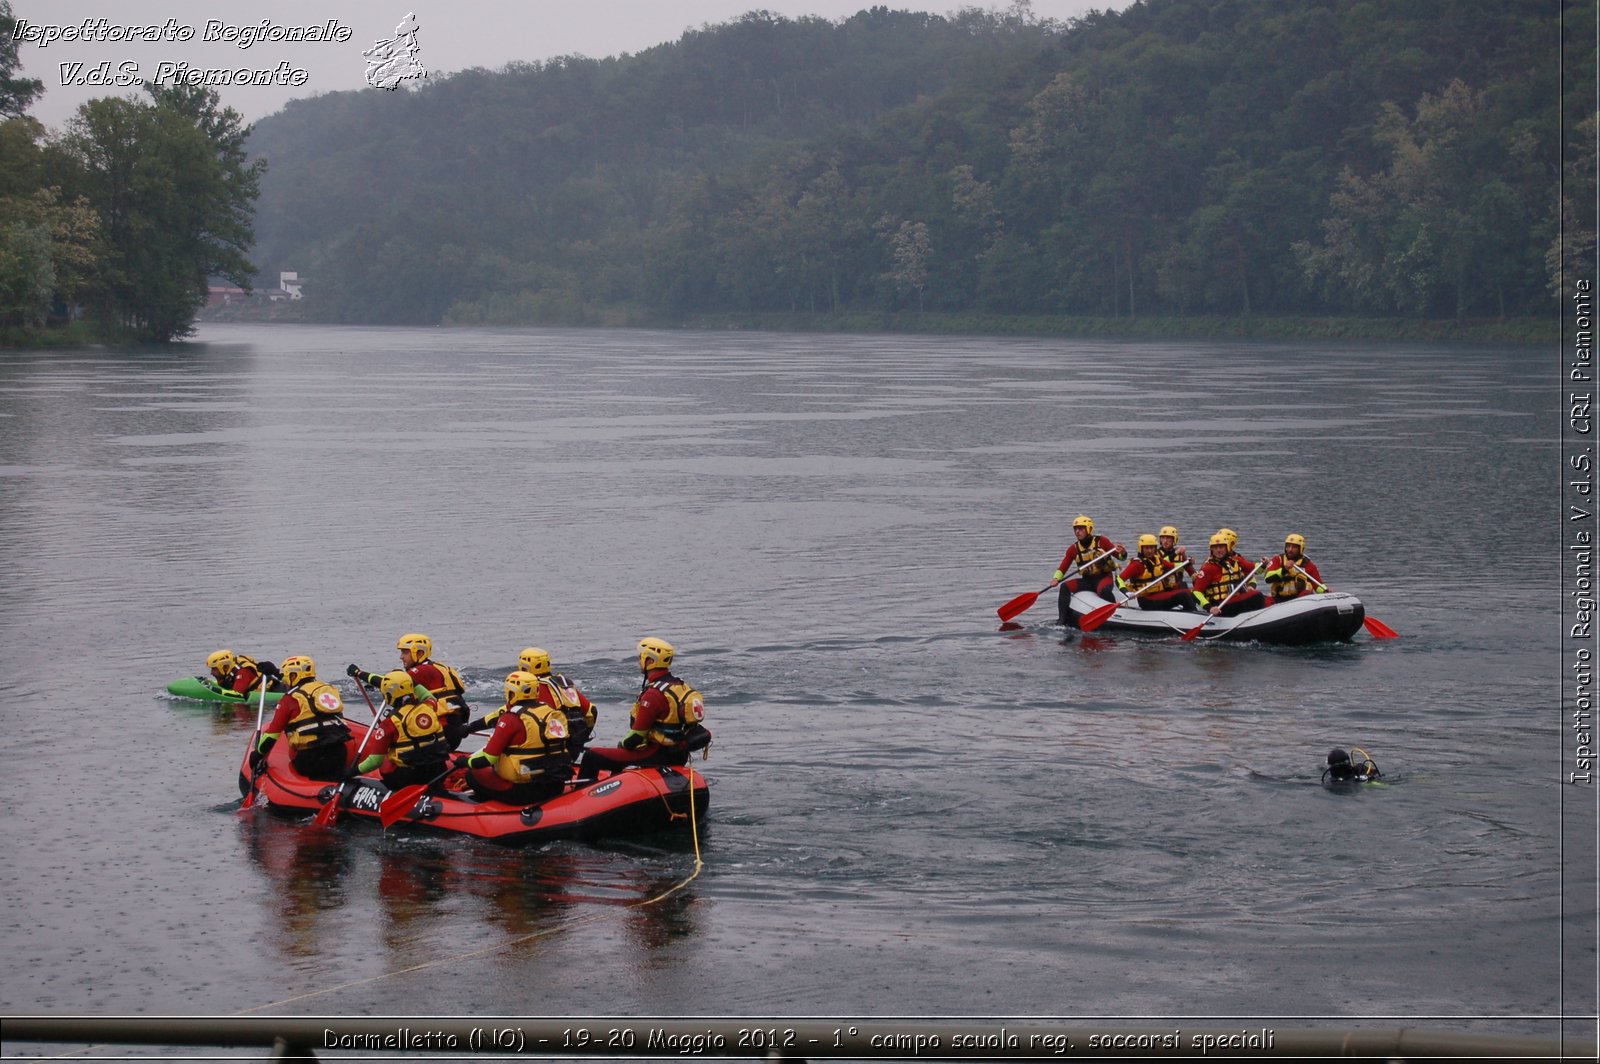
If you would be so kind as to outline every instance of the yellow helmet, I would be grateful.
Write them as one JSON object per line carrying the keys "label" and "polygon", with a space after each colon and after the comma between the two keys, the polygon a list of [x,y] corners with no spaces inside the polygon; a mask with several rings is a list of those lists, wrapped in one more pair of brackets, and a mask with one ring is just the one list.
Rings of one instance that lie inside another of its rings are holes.
{"label": "yellow helmet", "polygon": [[1169,536],[1175,539],[1179,538],[1179,530],[1174,526],[1168,525],[1162,527],[1158,534],[1162,536]]}
{"label": "yellow helmet", "polygon": [[431,640],[427,635],[419,633],[409,633],[400,637],[396,645],[398,650],[410,650],[415,661],[420,662],[431,658],[432,645]]}
{"label": "yellow helmet", "polygon": [[1303,552],[1305,545],[1305,540],[1302,534],[1292,533],[1285,537],[1285,547],[1292,545],[1300,547]]}
{"label": "yellow helmet", "polygon": [[539,647],[528,647],[521,651],[519,659],[519,670],[538,677],[549,676],[552,670],[550,656],[547,650]]}
{"label": "yellow helmet", "polygon": [[1159,547],[1159,543],[1155,535],[1146,533],[1142,534],[1138,537],[1137,546],[1141,551],[1146,547]]}
{"label": "yellow helmet", "polygon": [[211,670],[220,670],[224,676],[230,675],[237,669],[237,660],[233,652],[229,649],[220,649],[210,654],[206,660],[207,668]]}
{"label": "yellow helmet", "polygon": [[1074,519],[1072,527],[1075,529],[1082,527],[1092,536],[1094,533],[1094,522],[1089,516],[1081,514]]}
{"label": "yellow helmet", "polygon": [[530,700],[537,700],[540,688],[538,677],[530,673],[519,669],[510,673],[506,678],[504,684],[505,700],[507,705]]}
{"label": "yellow helmet", "polygon": [[1228,537],[1222,532],[1218,532],[1211,537],[1210,541],[1210,546],[1214,547],[1220,545],[1232,549]]}
{"label": "yellow helmet", "polygon": [[386,673],[382,678],[380,688],[384,700],[392,706],[399,706],[403,700],[415,697],[416,691],[415,685],[409,674],[403,670],[396,670]]}
{"label": "yellow helmet", "polygon": [[315,679],[316,675],[315,663],[310,657],[302,655],[294,655],[285,659],[280,666],[280,673],[286,685],[292,687],[308,679]]}
{"label": "yellow helmet", "polygon": [[1230,550],[1236,547],[1239,536],[1234,530],[1227,528],[1221,528],[1217,534],[1224,537]]}
{"label": "yellow helmet", "polygon": [[673,646],[662,639],[647,637],[639,642],[638,647],[640,672],[645,673],[657,668],[670,668],[675,654]]}

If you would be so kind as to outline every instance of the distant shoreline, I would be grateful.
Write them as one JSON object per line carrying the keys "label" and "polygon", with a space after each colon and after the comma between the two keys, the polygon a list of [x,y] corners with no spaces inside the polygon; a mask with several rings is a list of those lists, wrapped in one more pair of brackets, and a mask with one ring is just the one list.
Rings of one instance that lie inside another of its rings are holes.
{"label": "distant shoreline", "polygon": [[[1458,344],[1536,346],[1559,343],[1559,322],[1555,319],[1514,319],[1465,322],[1391,318],[1322,317],[1178,317],[1108,318],[1041,315],[919,314],[703,314],[674,319],[604,307],[578,321],[450,321],[446,327],[547,328],[635,328],[731,331],[1014,336],[1121,339],[1206,340],[1214,339],[1407,341]],[[0,349],[104,345],[108,342],[81,326],[70,329],[8,330],[0,334]],[[286,314],[254,313],[240,307],[224,313],[201,313],[196,323],[242,322],[259,323],[336,324]]]}

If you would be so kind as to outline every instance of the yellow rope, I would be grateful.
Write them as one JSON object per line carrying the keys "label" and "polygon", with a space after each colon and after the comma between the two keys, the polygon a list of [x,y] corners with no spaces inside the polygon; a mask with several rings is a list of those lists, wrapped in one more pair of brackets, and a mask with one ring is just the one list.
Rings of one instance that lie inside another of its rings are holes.
{"label": "yellow rope", "polygon": [[[483,955],[532,941],[603,919],[605,913],[595,913],[560,927],[537,931],[494,945],[424,962],[394,971],[356,980],[238,1011],[232,1015],[245,1015],[266,1009],[275,1008],[324,995],[397,977]],[[685,765],[689,778],[688,791],[691,827],[695,857],[694,869],[688,877],[652,898],[629,903],[622,908],[639,908],[659,903],[685,888],[698,877],[703,867],[697,821],[694,787],[695,775],[692,767]]]}

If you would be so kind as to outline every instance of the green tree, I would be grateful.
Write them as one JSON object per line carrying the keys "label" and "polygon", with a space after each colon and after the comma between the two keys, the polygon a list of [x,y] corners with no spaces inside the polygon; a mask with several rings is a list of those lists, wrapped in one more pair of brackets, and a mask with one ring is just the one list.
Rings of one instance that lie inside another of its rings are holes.
{"label": "green tree", "polygon": [[9,0],[0,0],[0,119],[21,117],[43,91],[43,84],[41,80],[18,77],[21,66],[15,34],[16,21]]}
{"label": "green tree", "polygon": [[103,328],[125,330],[142,340],[165,341],[189,333],[211,276],[220,276],[245,286],[254,270],[244,255],[251,238],[250,212],[261,164],[244,164],[238,116],[230,110],[217,110],[215,93],[208,90],[152,90],[152,104],[125,98],[100,98],[81,105],[61,145],[76,165],[80,190],[95,208],[109,251],[97,299]]}
{"label": "green tree", "polygon": [[1600,112],[1592,112],[1587,119],[1577,124],[1572,146],[1567,153],[1563,183],[1562,222],[1559,233],[1549,244],[1545,257],[1548,290],[1560,300],[1570,295],[1564,284],[1570,285],[1572,278],[1587,276],[1593,267],[1596,251],[1597,157],[1600,152]]}
{"label": "green tree", "polygon": [[72,306],[79,295],[93,284],[103,264],[105,250],[100,240],[97,215],[82,197],[63,203],[61,185],[72,180],[71,162],[52,148],[40,146],[45,129],[30,117],[0,121],[0,155],[8,164],[0,170],[0,322],[36,328],[45,324],[54,303]]}
{"label": "green tree", "polygon": [[1364,178],[1348,168],[1341,174],[1321,245],[1301,244],[1299,251],[1307,272],[1365,307],[1422,315],[1444,312],[1462,318],[1474,307],[1505,312],[1507,283],[1523,283],[1534,266],[1526,233],[1545,226],[1538,197],[1519,195],[1517,188],[1526,186],[1536,153],[1486,108],[1484,94],[1455,79],[1438,94],[1423,94],[1411,117],[1394,104],[1385,105],[1375,135],[1388,156],[1387,169]]}
{"label": "green tree", "polygon": [[81,199],[67,205],[60,202],[57,188],[41,188],[30,196],[0,196],[0,322],[36,328],[44,326],[54,303],[70,306],[93,283],[102,262],[103,250],[99,237],[99,220],[87,202]]}
{"label": "green tree", "polygon": [[892,218],[885,216],[878,224],[878,231],[889,246],[891,267],[887,277],[900,292],[912,291],[916,293],[919,313],[924,310],[924,291],[929,281],[929,265],[932,249],[929,227],[925,222],[905,220],[896,225]]}

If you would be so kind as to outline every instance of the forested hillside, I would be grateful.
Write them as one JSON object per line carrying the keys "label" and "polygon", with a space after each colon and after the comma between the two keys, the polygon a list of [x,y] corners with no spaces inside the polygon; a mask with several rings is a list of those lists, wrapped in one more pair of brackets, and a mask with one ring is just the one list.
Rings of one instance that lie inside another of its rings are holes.
{"label": "forested hillside", "polygon": [[1065,24],[1032,18],[1026,6],[934,16],[876,7],[839,22],[755,13],[628,57],[566,59],[438,78],[414,92],[337,94],[299,102],[255,127],[248,145],[269,167],[261,183],[255,260],[270,277],[287,268],[308,277],[306,312],[322,320],[385,323],[661,321],[717,313],[895,311],[1108,316],[1358,314],[1444,318],[1549,315],[1558,303],[1552,279],[1592,226],[1561,226],[1563,158],[1569,212],[1594,202],[1591,1],[1567,5],[1567,128],[1562,129],[1562,14],[1555,4],[1465,0],[1447,5],[1389,0],[1153,0]]}

